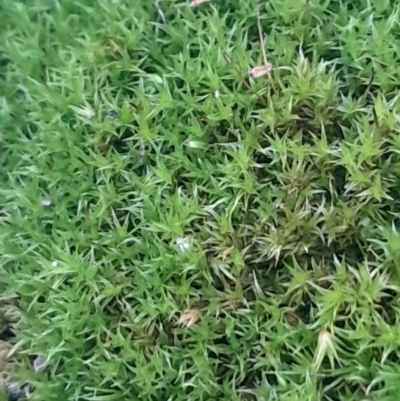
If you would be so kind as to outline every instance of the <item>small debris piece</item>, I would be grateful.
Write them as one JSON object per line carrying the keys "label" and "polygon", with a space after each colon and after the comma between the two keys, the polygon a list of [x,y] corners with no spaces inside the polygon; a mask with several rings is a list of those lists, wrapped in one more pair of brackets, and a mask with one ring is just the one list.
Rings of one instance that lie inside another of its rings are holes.
{"label": "small debris piece", "polygon": [[53,261],[52,263],[52,267],[55,267],[53,268],[57,267],[58,263],[57,261]]}
{"label": "small debris piece", "polygon": [[179,248],[181,251],[185,251],[189,249],[190,245],[190,241],[187,237],[183,237],[181,238],[177,238],[176,243]]}
{"label": "small debris piece", "polygon": [[194,308],[190,308],[185,311],[179,319],[177,323],[178,325],[182,327],[189,328],[193,326],[199,319],[201,315],[200,311],[198,309]]}
{"label": "small debris piece", "polygon": [[195,7],[199,6],[204,3],[210,2],[212,0],[194,0],[190,3],[190,7],[194,8]]}
{"label": "small debris piece", "polygon": [[42,199],[41,204],[43,207],[47,207],[51,206],[53,202],[52,201],[51,199]]}
{"label": "small debris piece", "polygon": [[214,97],[218,99],[220,97],[220,93],[219,90],[216,90],[214,94]]}
{"label": "small debris piece", "polygon": [[272,64],[269,63],[261,66],[257,66],[251,69],[249,75],[253,78],[259,78],[266,75],[270,75],[270,73],[272,69]]}

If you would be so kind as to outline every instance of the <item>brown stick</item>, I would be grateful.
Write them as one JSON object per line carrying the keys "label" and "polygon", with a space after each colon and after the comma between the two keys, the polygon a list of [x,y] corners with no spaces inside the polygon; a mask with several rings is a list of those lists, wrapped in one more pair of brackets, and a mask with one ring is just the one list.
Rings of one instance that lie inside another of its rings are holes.
{"label": "brown stick", "polygon": [[262,28],[261,24],[260,13],[260,7],[258,3],[257,5],[257,22],[259,37],[261,47],[262,51],[264,65],[268,65],[269,63],[267,59],[264,41],[264,37]]}

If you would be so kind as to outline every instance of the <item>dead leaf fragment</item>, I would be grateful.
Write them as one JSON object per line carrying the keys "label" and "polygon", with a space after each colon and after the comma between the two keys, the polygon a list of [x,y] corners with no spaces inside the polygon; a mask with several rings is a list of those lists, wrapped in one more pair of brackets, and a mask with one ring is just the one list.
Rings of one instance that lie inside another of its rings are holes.
{"label": "dead leaf fragment", "polygon": [[253,78],[259,78],[265,76],[265,75],[269,75],[272,69],[272,64],[268,63],[267,64],[259,66],[257,66],[251,69],[249,75]]}
{"label": "dead leaf fragment", "polygon": [[201,314],[199,310],[194,308],[190,308],[185,311],[182,315],[177,322],[178,325],[182,327],[189,328],[195,324],[199,319]]}
{"label": "dead leaf fragment", "polygon": [[235,248],[236,247],[232,246],[226,249],[221,253],[222,257],[223,260],[235,250]]}
{"label": "dead leaf fragment", "polygon": [[190,7],[192,7],[193,8],[198,6],[204,3],[212,1],[210,0],[194,0],[190,3]]}

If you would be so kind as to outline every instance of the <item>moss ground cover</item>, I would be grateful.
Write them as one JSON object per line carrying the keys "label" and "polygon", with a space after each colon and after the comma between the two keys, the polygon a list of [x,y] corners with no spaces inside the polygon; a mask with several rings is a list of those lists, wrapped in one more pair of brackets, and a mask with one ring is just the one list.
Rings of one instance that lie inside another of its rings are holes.
{"label": "moss ground cover", "polygon": [[[264,63],[257,25],[257,3],[246,0],[215,0],[193,7],[179,0],[24,0],[3,0],[0,4],[0,181],[0,277],[2,298],[16,297],[11,341],[18,360],[18,383],[31,383],[33,400],[119,401],[242,400],[271,401],[398,401],[400,392],[400,100],[400,9],[396,1],[326,0],[272,0],[260,3],[260,18],[267,56],[272,66],[271,74],[253,80],[248,71]],[[31,362],[40,355],[48,369],[34,369]]]}

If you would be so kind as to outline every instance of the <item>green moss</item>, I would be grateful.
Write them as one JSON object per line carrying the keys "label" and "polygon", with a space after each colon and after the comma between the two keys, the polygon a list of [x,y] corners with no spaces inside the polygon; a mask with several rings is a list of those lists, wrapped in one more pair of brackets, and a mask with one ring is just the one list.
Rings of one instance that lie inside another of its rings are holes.
{"label": "green moss", "polygon": [[[254,1],[214,1],[192,9],[183,1],[33,1],[4,0],[1,7],[5,22],[0,27],[0,104],[1,216],[8,216],[0,225],[1,278],[7,293],[19,295],[18,348],[27,365],[19,370],[20,380],[36,387],[35,396],[43,400],[234,400],[325,401],[397,400],[399,392],[400,198],[399,83],[400,48],[399,7],[393,2],[272,0],[261,5],[261,20],[266,36],[267,57],[273,66],[272,77],[248,81],[248,71],[262,62]],[[28,361],[39,354],[51,361],[47,372],[34,373]]]}

